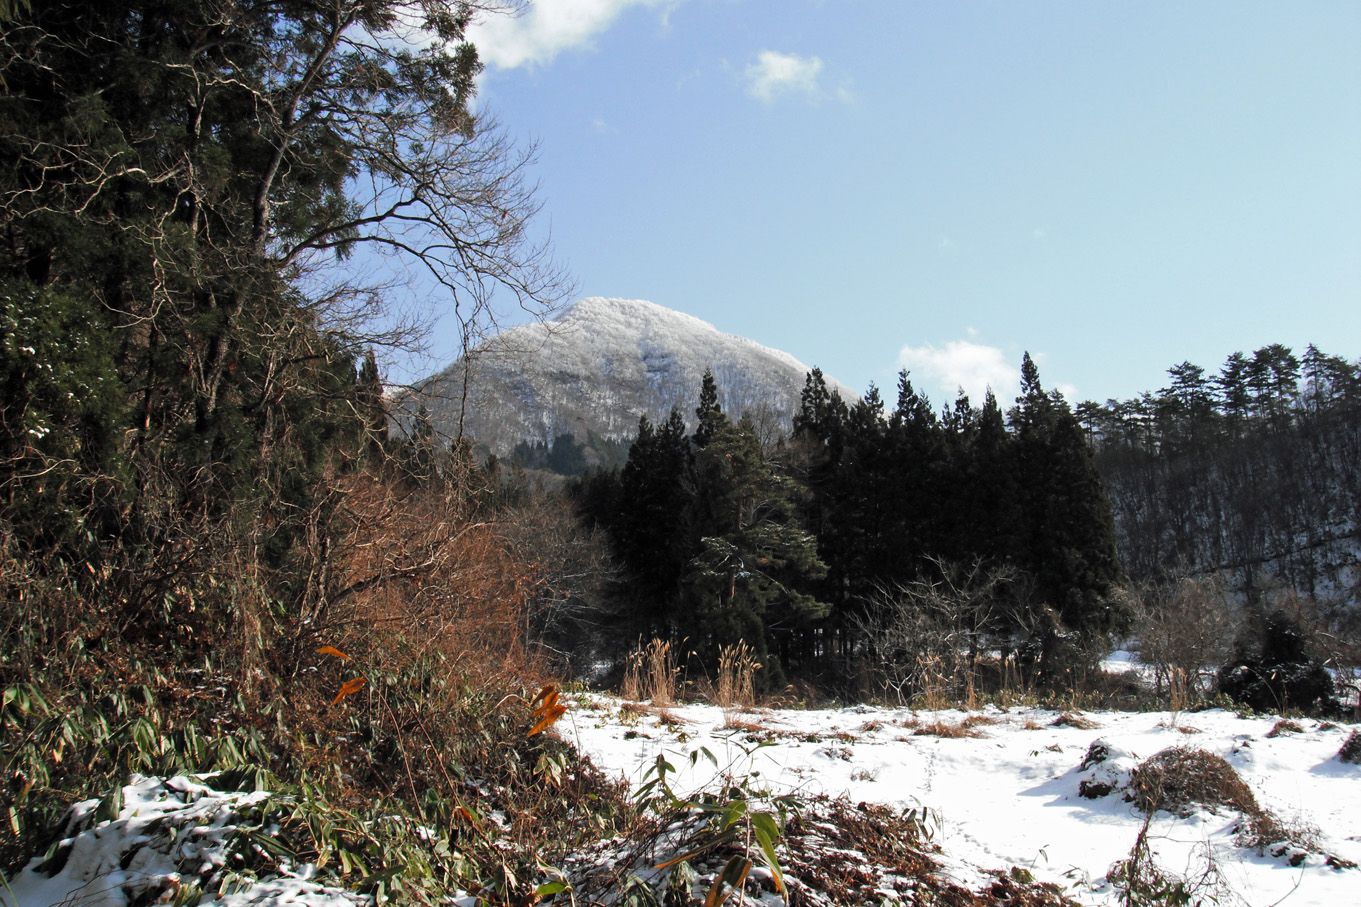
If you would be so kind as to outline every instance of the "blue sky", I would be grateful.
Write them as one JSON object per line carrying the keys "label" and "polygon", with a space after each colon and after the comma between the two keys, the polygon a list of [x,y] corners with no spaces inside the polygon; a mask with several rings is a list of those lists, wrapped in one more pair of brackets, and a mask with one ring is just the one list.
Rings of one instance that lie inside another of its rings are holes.
{"label": "blue sky", "polygon": [[[1123,397],[1162,385],[1167,367],[1186,358],[1214,371],[1228,353],[1277,341],[1357,358],[1361,345],[1361,3],[1129,2],[912,2],[884,0],[537,0],[518,18],[493,20],[474,36],[487,65],[479,101],[517,141],[539,143],[540,222],[582,295],[646,298],[784,350],[861,390],[872,380],[889,390],[904,364],[939,405],[960,385],[993,384],[1004,401],[1015,395],[1014,375],[1024,349],[1036,356],[1043,380],[1077,399]],[[456,339],[436,336],[435,358],[453,358]]]}

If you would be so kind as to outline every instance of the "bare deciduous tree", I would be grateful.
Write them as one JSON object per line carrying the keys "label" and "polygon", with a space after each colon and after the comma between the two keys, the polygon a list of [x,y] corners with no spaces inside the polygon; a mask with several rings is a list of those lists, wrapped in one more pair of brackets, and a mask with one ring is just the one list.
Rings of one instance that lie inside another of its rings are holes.
{"label": "bare deciduous tree", "polygon": [[1142,660],[1152,667],[1158,695],[1167,695],[1172,706],[1179,707],[1212,689],[1216,669],[1228,659],[1238,630],[1238,620],[1225,583],[1217,578],[1183,578],[1164,584],[1151,584],[1129,590],[1137,615],[1138,651]]}
{"label": "bare deciduous tree", "polygon": [[1017,580],[1014,568],[989,565],[978,559],[963,565],[934,559],[935,577],[884,589],[857,623],[856,631],[871,674],[882,692],[904,703],[919,695],[938,705],[950,700],[971,698],[976,687],[980,657],[990,646],[999,626],[1005,590]]}

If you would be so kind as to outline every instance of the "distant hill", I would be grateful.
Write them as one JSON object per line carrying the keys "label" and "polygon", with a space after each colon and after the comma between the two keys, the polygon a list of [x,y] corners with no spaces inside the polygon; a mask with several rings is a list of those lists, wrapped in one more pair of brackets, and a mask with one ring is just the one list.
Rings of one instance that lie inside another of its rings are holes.
{"label": "distant hill", "polygon": [[[700,319],[647,301],[593,297],[578,301],[557,320],[529,324],[504,331],[418,385],[399,405],[408,413],[424,402],[437,431],[448,437],[464,436],[504,458],[519,445],[551,445],[560,436],[571,435],[582,442],[592,438],[601,448],[633,438],[641,414],[660,420],[676,406],[692,423],[703,371],[713,370],[724,410],[735,414],[750,413],[761,427],[789,429],[809,367],[789,354],[719,330]],[[847,387],[828,380],[850,400],[856,395]]]}

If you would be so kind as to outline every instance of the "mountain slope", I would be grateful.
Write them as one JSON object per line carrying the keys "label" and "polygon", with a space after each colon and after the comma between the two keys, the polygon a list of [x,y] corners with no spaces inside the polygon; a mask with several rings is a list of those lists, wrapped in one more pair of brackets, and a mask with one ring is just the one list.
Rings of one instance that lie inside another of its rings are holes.
{"label": "mountain slope", "polygon": [[[640,414],[662,419],[675,406],[692,421],[703,371],[711,368],[719,385],[721,405],[730,413],[749,412],[762,424],[787,426],[797,409],[808,367],[790,355],[720,331],[705,321],[646,301],[593,297],[576,302],[559,320],[524,325],[502,332],[420,385],[416,397],[427,406],[437,431],[449,437],[466,436],[504,456],[520,441],[548,443],[561,434],[622,440],[633,437]],[[850,400],[855,395],[843,385],[830,383]],[[402,404],[408,412],[417,404],[410,398]]]}

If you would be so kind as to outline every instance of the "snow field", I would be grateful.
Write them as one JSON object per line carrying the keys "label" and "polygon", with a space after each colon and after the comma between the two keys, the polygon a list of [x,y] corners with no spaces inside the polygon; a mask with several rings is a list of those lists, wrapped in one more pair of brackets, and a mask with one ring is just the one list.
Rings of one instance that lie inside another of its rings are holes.
{"label": "snow field", "polygon": [[[1361,767],[1337,760],[1338,751],[1354,726],[1299,720],[1301,731],[1270,734],[1277,717],[1241,717],[1224,710],[1184,713],[1093,712],[1075,716],[1039,708],[925,711],[857,706],[843,709],[725,711],[696,703],[638,715],[609,697],[585,696],[559,730],[602,766],[637,784],[660,753],[677,769],[677,790],[692,790],[716,781],[725,773],[759,772],[775,793],[817,794],[929,811],[948,875],[968,887],[980,883],[989,871],[1019,865],[1042,881],[1054,881],[1083,905],[1117,904],[1121,894],[1106,878],[1114,863],[1128,857],[1145,817],[1117,790],[1137,764],[1170,746],[1198,748],[1227,759],[1263,806],[1308,847],[1282,843],[1259,852],[1237,844],[1238,814],[1201,808],[1185,818],[1158,811],[1149,827],[1149,846],[1159,868],[1196,886],[1207,903],[1250,905],[1361,905],[1361,870],[1338,867],[1361,862]],[[1116,790],[1092,800],[1078,794],[1083,780],[1107,780]],[[1104,740],[1112,757],[1097,766],[1081,767],[1089,748]],[[717,757],[721,769],[687,755],[703,745]]]}

